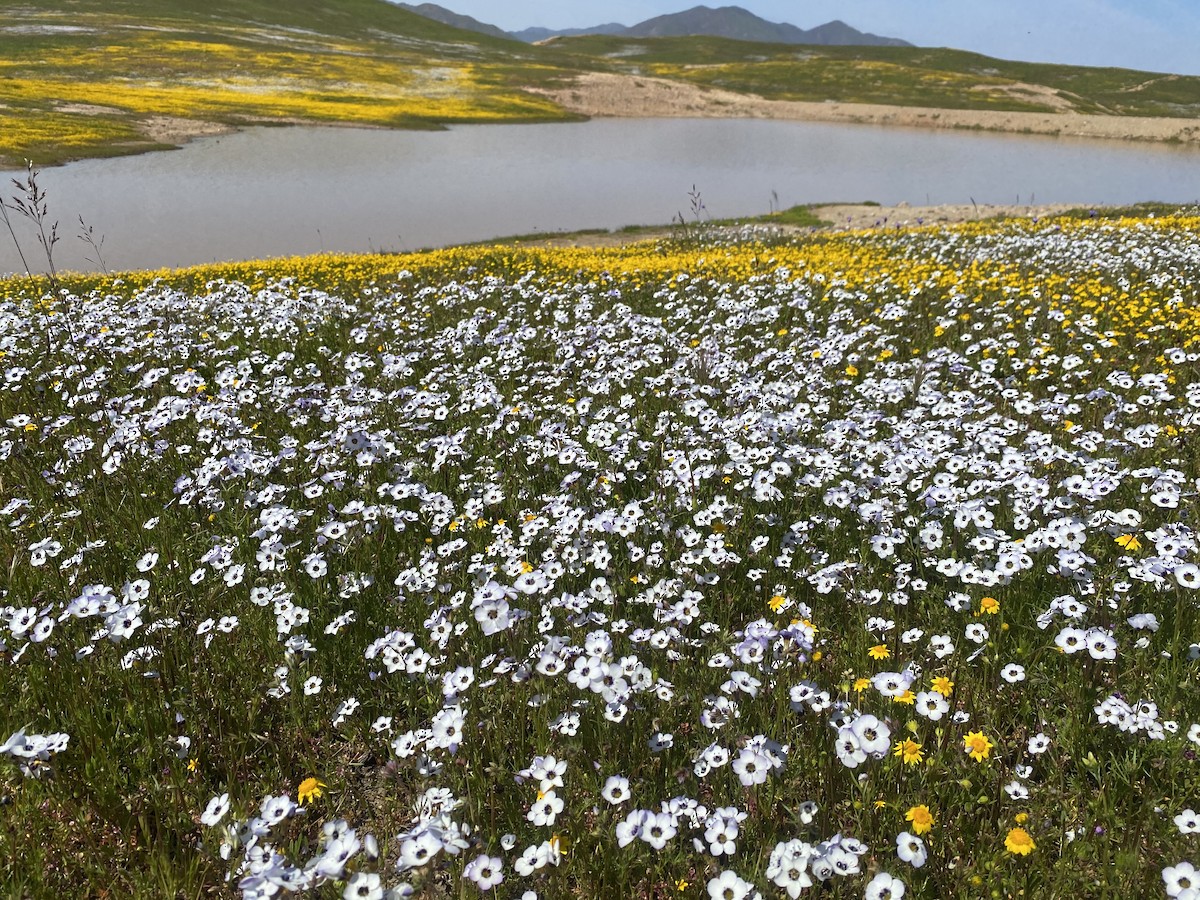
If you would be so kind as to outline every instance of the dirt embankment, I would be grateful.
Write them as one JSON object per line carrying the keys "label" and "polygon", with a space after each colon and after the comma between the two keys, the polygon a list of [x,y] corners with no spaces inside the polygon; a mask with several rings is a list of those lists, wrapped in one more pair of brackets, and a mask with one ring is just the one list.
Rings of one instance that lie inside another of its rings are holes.
{"label": "dirt embankment", "polygon": [[150,139],[159,143],[170,144],[184,144],[195,138],[217,136],[232,133],[235,129],[228,125],[187,118],[168,116],[152,116],[141,122],[141,130]]}
{"label": "dirt embankment", "polygon": [[1200,119],[1091,115],[1064,111],[1055,113],[941,109],[868,104],[769,100],[754,96],[663,79],[611,73],[587,73],[579,77],[567,88],[535,90],[571,111],[594,117],[678,117],[701,118],[742,117],[993,131],[1074,137],[1200,143]]}
{"label": "dirt embankment", "polygon": [[1019,205],[976,204],[921,206],[900,205],[889,207],[860,204],[842,204],[812,207],[813,214],[829,223],[828,227],[836,229],[901,228],[928,225],[958,223],[997,218],[1043,218],[1061,214],[1079,206],[1066,204]]}

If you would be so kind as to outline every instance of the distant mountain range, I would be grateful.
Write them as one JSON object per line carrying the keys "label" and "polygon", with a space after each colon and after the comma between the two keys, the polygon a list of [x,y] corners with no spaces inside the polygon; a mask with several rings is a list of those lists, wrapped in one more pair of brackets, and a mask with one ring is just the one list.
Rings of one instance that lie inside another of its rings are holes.
{"label": "distant mountain range", "polygon": [[773,23],[737,6],[714,8],[699,6],[677,13],[655,17],[632,26],[610,23],[589,28],[556,30],[534,27],[515,32],[505,32],[497,27],[431,3],[416,5],[398,3],[405,9],[449,25],[498,37],[512,38],[531,43],[557,37],[598,34],[634,37],[711,36],[748,41],[795,44],[889,46],[914,46],[902,40],[861,32],[838,19],[807,31],[789,23]]}
{"label": "distant mountain range", "polygon": [[528,43],[532,43],[555,37],[565,37],[596,34],[605,35],[620,35],[628,32],[630,28],[619,23],[609,23],[586,28],[555,30],[539,27],[531,27],[515,32],[509,32],[510,36]]}

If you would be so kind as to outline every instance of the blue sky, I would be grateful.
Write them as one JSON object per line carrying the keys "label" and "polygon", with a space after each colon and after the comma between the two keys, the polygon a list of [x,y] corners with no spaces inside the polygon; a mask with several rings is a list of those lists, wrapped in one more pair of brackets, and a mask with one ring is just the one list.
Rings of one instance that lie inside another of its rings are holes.
{"label": "blue sky", "polygon": [[[1088,65],[1106,65],[1185,74],[1200,74],[1200,0],[804,0],[707,0],[706,6],[738,5],[772,21],[786,21],[806,29],[838,18],[861,30],[897,37],[925,46],[952,46],[1003,58]],[[442,5],[510,30],[536,25],[554,28],[580,27],[615,21],[630,25],[650,17],[689,8],[701,0],[438,0]]]}

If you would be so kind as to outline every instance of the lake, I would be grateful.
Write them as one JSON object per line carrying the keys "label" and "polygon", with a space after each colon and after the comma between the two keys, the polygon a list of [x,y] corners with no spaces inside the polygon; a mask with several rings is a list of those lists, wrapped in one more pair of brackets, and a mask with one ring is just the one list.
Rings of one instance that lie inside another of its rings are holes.
{"label": "lake", "polygon": [[[571,124],[461,126],[438,132],[301,127],[252,128],[236,134],[198,140],[177,151],[75,163],[41,172],[51,217],[60,220],[59,268],[91,269],[88,247],[79,238],[78,215],[104,237],[103,254],[110,268],[158,267],[329,251],[411,250],[521,233],[668,223],[678,212],[690,219],[689,192],[694,184],[713,218],[767,213],[777,195],[777,205],[874,200],[883,203],[1037,203],[1108,204],[1144,201],[1191,202],[1197,198],[1200,148],[1139,143],[767,120],[603,119]],[[8,234],[0,231],[0,272],[20,268]],[[21,230],[30,266],[42,266],[29,232]]]}

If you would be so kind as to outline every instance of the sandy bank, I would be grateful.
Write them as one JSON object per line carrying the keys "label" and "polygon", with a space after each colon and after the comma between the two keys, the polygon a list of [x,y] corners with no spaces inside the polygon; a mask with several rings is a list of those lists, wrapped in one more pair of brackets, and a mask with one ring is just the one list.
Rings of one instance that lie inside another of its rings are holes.
{"label": "sandy bank", "polygon": [[584,73],[567,88],[534,90],[571,111],[594,117],[681,117],[698,118],[743,117],[988,131],[1093,138],[1200,143],[1200,119],[1111,116],[1081,114],[1069,112],[1047,113],[940,109],[864,104],[768,100],[761,97],[708,88],[670,80],[620,74]]}
{"label": "sandy bank", "polygon": [[949,224],[996,218],[1044,218],[1062,214],[1069,209],[1077,209],[1079,205],[1061,204],[1027,205],[968,204],[958,205],[910,206],[906,204],[888,207],[859,204],[813,206],[813,214],[829,223],[829,227],[836,229],[896,228],[917,227],[924,225]]}
{"label": "sandy bank", "polygon": [[159,143],[182,145],[195,138],[217,136],[231,133],[235,131],[233,127],[226,124],[173,116],[151,116],[140,122],[140,129],[149,139]]}

